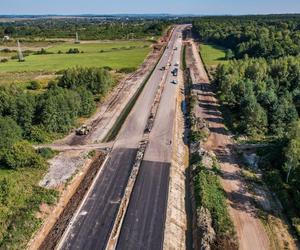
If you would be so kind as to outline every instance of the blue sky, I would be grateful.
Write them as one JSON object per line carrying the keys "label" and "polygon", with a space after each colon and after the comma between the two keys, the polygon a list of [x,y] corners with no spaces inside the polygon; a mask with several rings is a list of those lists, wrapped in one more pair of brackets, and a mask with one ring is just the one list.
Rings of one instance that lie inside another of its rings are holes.
{"label": "blue sky", "polygon": [[300,13],[300,0],[0,0],[0,14],[99,14],[122,13],[160,13],[183,14],[249,14],[280,13]]}

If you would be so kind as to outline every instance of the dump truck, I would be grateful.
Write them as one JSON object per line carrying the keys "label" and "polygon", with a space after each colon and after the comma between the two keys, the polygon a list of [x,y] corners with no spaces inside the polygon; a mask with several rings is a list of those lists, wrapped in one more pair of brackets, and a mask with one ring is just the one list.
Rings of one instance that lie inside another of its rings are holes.
{"label": "dump truck", "polygon": [[77,134],[75,135],[86,135],[91,131],[91,127],[87,125],[82,125],[80,128],[76,129],[75,133]]}

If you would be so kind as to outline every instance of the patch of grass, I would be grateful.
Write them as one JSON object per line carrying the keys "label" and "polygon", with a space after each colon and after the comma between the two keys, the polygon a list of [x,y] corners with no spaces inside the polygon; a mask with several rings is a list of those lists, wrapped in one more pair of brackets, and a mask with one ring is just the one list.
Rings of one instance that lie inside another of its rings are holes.
{"label": "patch of grass", "polygon": [[38,183],[46,171],[46,169],[30,168],[16,170],[12,170],[0,168],[0,181],[6,180],[8,188],[5,203],[0,203],[0,249],[24,249],[28,241],[34,232],[37,230],[41,223],[41,219],[38,219],[36,215],[39,211],[39,207],[41,203],[52,204],[56,201],[57,196],[57,192],[53,190],[49,190],[39,187]]}
{"label": "patch of grass", "polygon": [[213,222],[213,227],[219,237],[231,235],[232,237],[235,233],[233,223],[231,219],[227,208],[226,199],[225,193],[221,186],[219,179],[217,175],[211,171],[207,170],[200,162],[197,166],[197,173],[194,178],[195,188],[196,203],[197,207],[203,206],[209,210],[212,216]]}
{"label": "patch of grass", "polygon": [[203,130],[195,130],[191,129],[190,131],[189,138],[191,142],[196,142],[201,141],[207,138],[208,136],[208,134]]}
{"label": "patch of grass", "polygon": [[226,56],[225,50],[224,48],[211,44],[201,44],[200,47],[200,52],[205,64],[206,65],[210,67],[216,67],[218,64],[223,63],[223,64],[228,62],[225,59],[225,54]]}
{"label": "patch of grass", "polygon": [[[38,72],[41,75],[54,73],[69,68],[77,66],[92,67],[107,67],[118,70],[124,68],[131,69],[135,68],[142,63],[144,59],[150,50],[150,42],[146,41],[109,41],[107,42],[98,42],[77,44],[67,43],[56,45],[46,49],[46,52],[50,52],[54,54],[30,55],[25,58],[25,62],[20,63],[16,60],[9,60],[8,62],[0,64],[0,72],[2,76],[1,82],[16,82],[15,74],[23,74],[22,79],[26,78],[26,75]],[[74,54],[65,54],[71,48],[78,48],[79,51],[84,53]],[[28,77],[31,81],[34,78]],[[57,51],[61,51],[60,55]]]}

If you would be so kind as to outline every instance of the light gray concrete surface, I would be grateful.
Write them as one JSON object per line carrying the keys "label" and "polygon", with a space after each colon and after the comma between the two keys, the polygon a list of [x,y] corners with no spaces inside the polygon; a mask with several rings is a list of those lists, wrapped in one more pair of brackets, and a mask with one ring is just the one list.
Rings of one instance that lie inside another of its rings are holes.
{"label": "light gray concrete surface", "polygon": [[149,137],[149,144],[145,154],[137,180],[131,197],[119,238],[117,249],[163,249],[164,228],[166,215],[169,179],[172,156],[172,141],[174,128],[176,101],[176,91],[178,84],[172,83],[175,79],[178,83],[178,76],[174,76],[170,73],[175,67],[175,63],[181,63],[181,53],[182,43],[181,34],[184,26],[179,26],[174,33],[174,37],[175,41],[173,46],[168,48],[174,51],[171,61],[171,66],[167,73],[166,81],[152,130]]}

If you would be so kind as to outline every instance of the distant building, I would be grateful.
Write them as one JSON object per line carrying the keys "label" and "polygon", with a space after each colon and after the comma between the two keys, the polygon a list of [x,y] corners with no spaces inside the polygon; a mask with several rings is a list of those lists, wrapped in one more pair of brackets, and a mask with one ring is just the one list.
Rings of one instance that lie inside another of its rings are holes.
{"label": "distant building", "polygon": [[7,41],[10,40],[10,37],[6,35],[3,37],[3,40]]}

